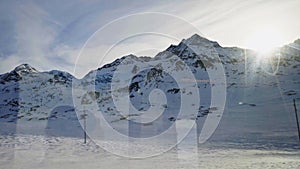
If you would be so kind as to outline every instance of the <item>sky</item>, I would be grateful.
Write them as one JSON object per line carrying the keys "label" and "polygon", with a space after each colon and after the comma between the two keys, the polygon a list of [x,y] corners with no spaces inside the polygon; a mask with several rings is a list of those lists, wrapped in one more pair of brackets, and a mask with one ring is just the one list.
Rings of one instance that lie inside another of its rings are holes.
{"label": "sky", "polygon": [[[236,46],[246,48],[251,48],[249,41],[257,32],[268,31],[276,32],[273,36],[280,36],[280,45],[291,43],[300,37],[300,0],[250,0],[246,1],[242,0],[187,0],[183,1],[175,0],[155,0],[147,1],[141,0],[137,1],[129,0],[75,0],[71,1],[65,0],[54,0],[50,1],[34,0],[15,1],[11,0],[0,0],[0,74],[10,71],[19,64],[28,63],[39,70],[44,71],[56,69],[66,71],[79,78],[85,75],[88,71],[96,68],[115,59],[131,53],[137,55],[148,55],[152,56],[168,47],[171,43],[176,44],[182,39],[187,38],[196,32],[207,38],[218,42],[223,46]],[[103,58],[103,53],[112,47],[114,45],[113,51]],[[141,15],[144,13],[153,13],[150,15]],[[141,35],[141,31],[149,32]]]}

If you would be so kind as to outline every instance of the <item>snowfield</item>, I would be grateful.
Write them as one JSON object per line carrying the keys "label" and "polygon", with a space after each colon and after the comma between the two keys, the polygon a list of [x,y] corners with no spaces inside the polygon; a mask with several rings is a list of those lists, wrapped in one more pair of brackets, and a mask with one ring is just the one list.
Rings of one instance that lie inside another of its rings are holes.
{"label": "snowfield", "polygon": [[[240,146],[229,145],[209,142],[200,146],[196,156],[194,156],[196,149],[184,150],[187,152],[182,152],[179,148],[175,148],[161,155],[143,159],[132,159],[116,156],[106,151],[89,141],[88,144],[83,144],[82,139],[57,137],[48,137],[27,135],[15,136],[17,137],[7,136],[0,136],[0,168],[7,169],[13,168],[18,169],[31,169],[35,168],[52,169],[94,169],[98,168],[105,169],[113,169],[128,168],[133,169],[150,168],[164,169],[168,168],[172,169],[177,168],[200,168],[215,169],[219,168],[230,169],[252,168],[257,169],[295,169],[300,168],[300,151],[288,149],[284,150],[271,150],[267,148],[255,149],[236,149]],[[148,145],[144,145],[146,149]]]}

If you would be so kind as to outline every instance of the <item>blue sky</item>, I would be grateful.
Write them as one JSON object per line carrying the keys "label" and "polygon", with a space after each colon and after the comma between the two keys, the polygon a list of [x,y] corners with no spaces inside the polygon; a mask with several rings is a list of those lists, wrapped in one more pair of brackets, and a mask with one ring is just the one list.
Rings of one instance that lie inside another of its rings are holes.
{"label": "blue sky", "polygon": [[[131,14],[142,12],[161,12],[175,15],[186,20],[200,30],[202,34],[210,39],[218,41],[222,46],[231,46],[248,47],[246,41],[252,33],[261,29],[277,29],[282,39],[282,44],[288,43],[300,38],[300,22],[298,21],[300,17],[300,0],[290,0],[286,1],[278,0],[253,0],[249,1],[239,0],[212,0],[208,1],[200,0],[181,1],[173,0],[131,1],[123,0],[107,1],[85,0],[76,0],[70,1],[66,0],[38,1],[25,1],[2,0],[0,4],[0,74],[9,71],[19,64],[24,63],[28,63],[40,70],[47,70],[58,69],[73,72],[76,59],[80,50],[89,37],[96,31],[108,23],[118,18]],[[177,43],[179,39],[188,38],[192,32],[181,32],[177,40],[161,41],[155,48],[155,52],[163,50],[171,44],[168,43]],[[94,61],[86,57],[86,59],[91,61],[79,65],[84,68],[77,76],[83,76],[88,70],[96,68],[90,63]],[[170,23],[160,24],[158,29],[153,27],[154,31],[160,30],[181,31],[181,28],[170,28]],[[149,48],[147,45],[149,39],[143,37],[138,44],[138,48],[143,48],[143,44]],[[134,49],[127,46],[136,46],[137,42],[129,41],[124,44],[124,48]],[[105,38],[113,37],[119,31],[116,29],[106,34]],[[132,29],[137,26],[141,27],[141,25],[126,25],[122,28]],[[120,56],[116,55],[106,60],[108,62]],[[112,44],[107,41],[108,46]]]}

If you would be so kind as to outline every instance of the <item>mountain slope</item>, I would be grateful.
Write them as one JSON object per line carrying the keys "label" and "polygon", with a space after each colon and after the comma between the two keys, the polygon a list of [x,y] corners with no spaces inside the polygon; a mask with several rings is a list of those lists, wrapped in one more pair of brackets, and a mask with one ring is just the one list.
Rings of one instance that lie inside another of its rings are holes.
{"label": "mountain slope", "polygon": [[[269,117],[278,122],[279,128],[284,127],[287,132],[293,132],[295,126],[291,125],[292,116],[284,113],[290,111],[289,104],[292,98],[300,97],[299,92],[300,77],[299,52],[295,46],[299,45],[297,41],[272,53],[273,59],[267,59],[259,58],[253,51],[237,48],[222,47],[216,42],[211,41],[198,35],[193,36],[183,40],[177,45],[173,45],[152,58],[146,57],[139,57],[132,55],[125,56],[96,70],[92,70],[82,79],[77,79],[65,72],[58,71],[40,72],[26,64],[18,66],[12,71],[0,76],[0,117],[1,133],[27,133],[72,136],[81,136],[82,132],[75,110],[79,111],[85,105],[90,112],[101,112],[112,127],[122,133],[126,133],[134,137],[150,137],[162,132],[167,129],[177,120],[189,119],[196,120],[199,127],[199,133],[208,114],[216,114],[222,108],[211,104],[212,90],[220,85],[220,81],[213,81],[212,78],[219,79],[215,77],[210,77],[210,72],[217,72],[221,69],[218,65],[223,65],[224,73],[226,80],[227,96],[224,117],[221,122],[222,129],[219,135],[237,134],[250,130],[258,131],[257,126],[265,128],[261,132],[280,130],[271,125],[272,121],[267,122]],[[182,102],[185,107],[185,113],[179,115],[179,109]],[[89,125],[96,125],[95,118],[90,114]],[[126,101],[130,102],[132,106],[125,105]],[[198,94],[194,89],[199,89]],[[129,123],[130,127],[125,127]]]}

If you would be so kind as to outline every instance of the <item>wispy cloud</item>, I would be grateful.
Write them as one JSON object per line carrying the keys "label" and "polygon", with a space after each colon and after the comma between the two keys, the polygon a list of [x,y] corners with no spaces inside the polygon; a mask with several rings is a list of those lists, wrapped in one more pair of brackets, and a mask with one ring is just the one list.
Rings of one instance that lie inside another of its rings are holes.
{"label": "wispy cloud", "polygon": [[[223,1],[219,0],[205,1],[116,1],[100,1],[92,0],[88,1],[76,0],[71,2],[55,0],[51,1],[4,1],[0,1],[0,73],[6,72],[12,69],[18,64],[26,62],[41,70],[59,69],[73,73],[75,62],[81,48],[87,39],[97,30],[109,22],[122,16],[138,12],[160,12],[169,13],[185,19],[197,27],[205,36],[218,41],[223,45],[228,46],[238,46],[247,47],[244,42],[250,32],[265,27],[275,27],[284,33],[285,41],[287,43],[299,37],[300,22],[297,21],[300,16],[298,8],[300,4],[298,0],[283,1],[279,0],[261,1],[262,0],[247,1],[239,0]],[[91,56],[95,53],[95,57],[85,58],[79,63],[80,67],[78,77],[83,75],[89,70],[97,67],[99,58],[96,57],[97,50],[107,49],[114,41],[115,33],[134,28],[134,26],[141,26],[128,23],[124,26],[106,33],[102,38],[108,40],[96,46],[88,48],[87,51]],[[104,63],[111,61],[123,54],[130,53],[137,53],[143,49],[157,48],[165,49],[172,40],[162,40],[156,45],[149,45],[149,38],[143,38],[137,41],[126,41],[126,43],[119,45],[120,52],[116,53],[105,60]],[[179,37],[186,38],[192,34],[182,25],[176,25],[176,21],[158,25],[153,25],[153,31],[158,30],[161,32],[176,32]]]}

